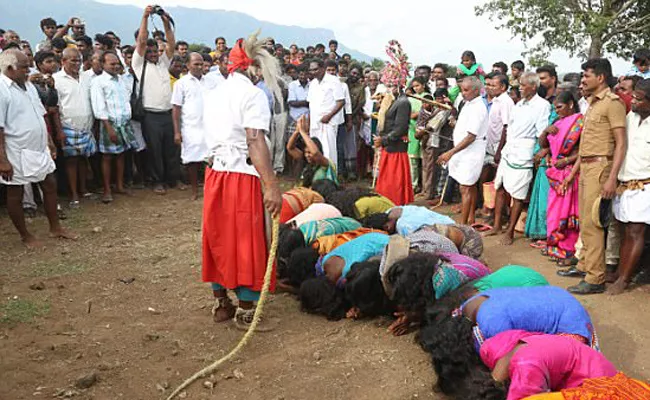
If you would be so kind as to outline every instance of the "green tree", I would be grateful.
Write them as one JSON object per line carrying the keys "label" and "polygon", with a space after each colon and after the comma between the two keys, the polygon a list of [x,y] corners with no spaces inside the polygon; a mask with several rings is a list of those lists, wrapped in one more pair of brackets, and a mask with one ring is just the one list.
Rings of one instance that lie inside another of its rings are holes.
{"label": "green tree", "polygon": [[380,71],[384,68],[385,64],[385,62],[380,59],[376,58],[374,58],[371,62],[370,66],[371,66],[372,69],[376,71]]}
{"label": "green tree", "polygon": [[513,37],[521,39],[528,48],[527,54],[531,54],[538,58],[547,58],[551,50],[558,49],[567,51],[570,55],[585,58],[601,57],[605,52],[621,57],[629,57],[635,49],[650,45],[650,2],[645,0],[488,0],[485,4],[475,7],[476,16],[487,15],[491,21],[499,21],[497,29],[509,30]]}
{"label": "green tree", "polygon": [[543,57],[538,57],[534,55],[533,55],[529,58],[528,63],[528,65],[533,68],[535,68],[545,66],[551,66],[555,68],[557,68],[557,64],[554,63],[550,61]]}
{"label": "green tree", "polygon": [[189,43],[188,50],[190,52],[194,52],[203,53],[205,49],[210,49],[210,47],[202,43],[191,43],[190,45]]}

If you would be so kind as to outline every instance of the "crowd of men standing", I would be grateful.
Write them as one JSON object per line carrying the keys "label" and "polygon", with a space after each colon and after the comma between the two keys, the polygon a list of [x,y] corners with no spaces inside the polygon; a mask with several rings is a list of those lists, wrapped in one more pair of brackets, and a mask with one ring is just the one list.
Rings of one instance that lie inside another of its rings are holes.
{"label": "crowd of men standing", "polygon": [[[68,194],[70,208],[79,208],[83,200],[96,197],[88,185],[100,190],[101,201],[108,205],[116,196],[147,185],[160,196],[173,188],[186,189],[189,182],[193,199],[198,199],[202,166],[210,154],[210,144],[206,142],[203,121],[205,93],[216,89],[228,76],[229,51],[225,37],[217,37],[214,47],[191,53],[187,42],[176,40],[169,14],[161,14],[164,30],[150,33],[148,24],[153,10],[148,6],[133,37],[134,45],[125,45],[113,31],[88,37],[83,20],[73,17],[64,26],[47,17],[39,23],[45,38],[33,48],[14,31],[2,31],[0,62],[0,182],[6,186],[8,213],[26,245],[38,245],[25,226],[25,215],[35,208],[33,185],[37,182],[53,236],[74,237],[57,222],[63,211],[57,199],[57,186]],[[567,74],[561,84],[554,68],[547,66],[528,73],[520,60],[510,65],[497,61],[490,71],[485,71],[472,52],[463,52],[455,79],[447,78],[448,65],[418,66],[408,84],[394,92],[398,97],[405,93],[448,105],[451,110],[428,107],[411,98],[408,125],[397,135],[409,144],[410,185],[424,201],[439,197],[451,201],[455,185],[460,187],[462,223],[474,223],[475,211],[483,206],[482,185],[493,180],[497,198],[491,221],[494,233],[500,233],[502,219],[510,215],[503,242],[511,244],[519,217],[528,202],[528,221],[534,221],[536,208],[546,220],[546,200],[536,201],[536,190],[548,192],[540,177],[545,160],[551,160],[552,147],[538,153],[539,139],[558,133],[548,126],[574,113],[561,113],[557,102],[562,91],[574,94],[558,104],[575,107],[582,117],[580,149],[565,155],[562,166],[574,171],[564,186],[579,182],[581,228],[573,251],[565,248],[562,259],[583,259],[564,275],[586,277],[575,290],[578,294],[604,291],[605,271],[599,267],[606,250],[601,227],[595,226],[587,215],[596,198],[613,199],[620,184],[629,192],[615,200],[615,214],[626,225],[620,247],[632,250],[621,253],[623,269],[629,270],[639,259],[639,234],[650,220],[649,210],[631,206],[630,194],[650,178],[647,142],[646,108],[650,93],[646,93],[650,51],[638,50],[631,71],[616,82],[607,59],[588,60],[582,74]],[[295,43],[287,48],[269,38],[265,47],[284,67],[281,82],[283,105],[276,101],[260,74],[253,83],[265,91],[272,117],[267,136],[274,172],[298,177],[309,157],[292,161],[286,155],[287,142],[302,117],[309,116],[309,134],[319,142],[321,152],[342,179],[353,180],[367,176],[373,169],[373,152],[381,129],[381,96],[389,91],[380,81],[379,73],[352,60],[349,54],[338,55],[338,42],[300,48]],[[611,233],[607,242],[616,245],[619,235]],[[545,223],[540,236],[548,238]],[[631,274],[623,271],[627,285]],[[626,139],[636,146],[628,150]],[[400,127],[403,121],[390,121]]]}

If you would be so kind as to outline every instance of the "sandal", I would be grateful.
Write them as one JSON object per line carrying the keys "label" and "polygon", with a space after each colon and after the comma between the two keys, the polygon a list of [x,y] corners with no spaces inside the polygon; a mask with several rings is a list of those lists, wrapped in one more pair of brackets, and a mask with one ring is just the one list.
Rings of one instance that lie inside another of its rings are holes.
{"label": "sandal", "polygon": [[[247,310],[238,307],[235,314],[234,318],[234,322],[237,329],[247,331],[252,325],[256,308],[252,308]],[[261,332],[265,332],[272,331],[275,327],[270,326],[261,316],[254,331]]]}
{"label": "sandal", "polygon": [[537,249],[543,249],[547,246],[547,242],[543,240],[538,240],[530,243],[530,247]]}
{"label": "sandal", "polygon": [[478,232],[485,232],[489,231],[493,229],[493,227],[487,224],[479,223],[474,223],[476,224],[472,224],[471,227]]}

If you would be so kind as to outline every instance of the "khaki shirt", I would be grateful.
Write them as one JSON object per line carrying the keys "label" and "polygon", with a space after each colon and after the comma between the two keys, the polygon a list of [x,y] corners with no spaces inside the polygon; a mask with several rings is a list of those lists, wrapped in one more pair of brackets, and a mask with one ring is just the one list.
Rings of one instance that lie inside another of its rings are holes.
{"label": "khaki shirt", "polygon": [[597,156],[604,156],[613,157],[615,146],[615,138],[613,134],[613,129],[626,127],[626,109],[624,104],[617,95],[616,95],[608,88],[588,98],[590,105],[585,117],[585,121],[583,131],[581,135],[579,154],[582,157]]}

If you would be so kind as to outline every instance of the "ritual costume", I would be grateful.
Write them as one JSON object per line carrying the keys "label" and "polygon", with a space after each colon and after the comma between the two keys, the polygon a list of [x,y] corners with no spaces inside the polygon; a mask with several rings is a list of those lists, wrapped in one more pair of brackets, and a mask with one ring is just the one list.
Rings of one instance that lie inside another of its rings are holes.
{"label": "ritual costume", "polygon": [[391,88],[398,88],[400,95],[391,103],[385,100],[393,96],[386,97],[382,103],[382,109],[379,114],[379,133],[382,149],[379,158],[379,173],[376,186],[376,192],[388,198],[396,205],[404,205],[413,202],[414,196],[411,179],[410,164],[407,152],[408,146],[408,135],[411,107],[409,100],[402,92],[409,74],[408,70],[409,66],[408,58],[397,41],[391,41],[386,49],[390,60],[382,72],[381,82]]}
{"label": "ritual costume", "polygon": [[[235,290],[240,301],[257,301],[263,284],[267,264],[268,248],[265,226],[265,214],[260,175],[250,161],[247,140],[246,129],[268,131],[271,115],[265,93],[254,85],[247,75],[261,70],[268,85],[274,86],[280,71],[277,63],[262,47],[263,42],[253,35],[245,42],[241,38],[231,51],[228,68],[229,75],[226,81],[207,93],[204,99],[204,126],[211,162],[205,173],[203,225],[203,281],[212,283],[213,291],[225,289]],[[242,310],[246,314],[244,321],[250,324],[254,310]],[[224,307],[228,298],[218,298],[214,308]],[[275,279],[272,280],[271,291],[275,285]],[[241,310],[237,309],[236,321]]]}

